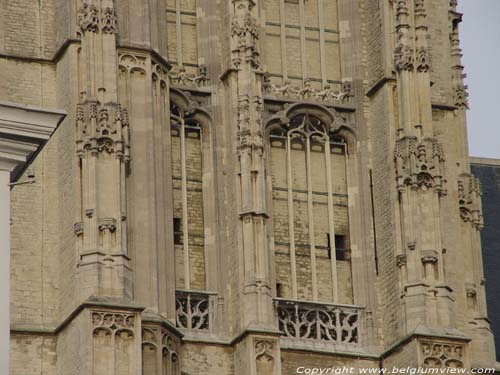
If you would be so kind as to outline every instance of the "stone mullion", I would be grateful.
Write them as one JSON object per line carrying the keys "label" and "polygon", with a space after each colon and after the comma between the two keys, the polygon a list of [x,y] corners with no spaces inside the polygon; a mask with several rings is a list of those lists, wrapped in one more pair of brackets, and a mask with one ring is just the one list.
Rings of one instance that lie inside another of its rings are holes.
{"label": "stone mullion", "polygon": [[299,0],[299,11],[300,33],[300,47],[301,51],[302,81],[305,82],[308,76],[307,67],[307,61],[306,42],[305,17],[304,0]]}
{"label": "stone mullion", "polygon": [[330,143],[330,137],[326,137],[324,146],[325,154],[326,177],[327,181],[327,186],[328,200],[327,198],[328,210],[329,233],[330,237],[329,239],[330,253],[331,275],[332,289],[332,298],[334,303],[338,303],[338,283],[336,259],[335,231],[334,216],[333,192],[332,183],[331,156]]}
{"label": "stone mullion", "polygon": [[313,197],[312,176],[311,151],[310,136],[306,136],[306,163],[307,185],[308,213],[309,234],[310,242],[310,254],[311,268],[312,290],[312,300],[317,302],[318,298],[317,281],[316,258],[315,238],[314,221],[314,216]]}
{"label": "stone mullion", "polygon": [[292,279],[292,299],[298,299],[297,292],[297,277],[296,264],[295,241],[295,233],[293,192],[293,176],[292,172],[291,149],[291,137],[289,132],[287,135],[286,151],[287,153],[287,189],[288,211],[289,234],[290,248],[291,277]]}
{"label": "stone mullion", "polygon": [[181,192],[182,214],[183,236],[183,248],[184,270],[184,286],[186,290],[190,290],[190,269],[189,246],[189,231],[187,195],[187,186],[186,155],[185,124],[183,119],[179,119],[180,125],[180,141],[181,163]]}
{"label": "stone mullion", "polygon": [[182,23],[181,16],[182,18],[181,11],[181,0],[176,0],[175,4],[176,10],[176,26],[177,48],[177,57],[178,69],[180,70],[183,66],[183,58],[182,37]]}
{"label": "stone mullion", "polygon": [[323,0],[318,0],[318,20],[319,32],[320,54],[320,67],[321,71],[322,87],[324,88],[327,83],[326,60],[325,51],[326,47],[325,42],[324,17],[324,7]]}
{"label": "stone mullion", "polygon": [[281,58],[282,72],[283,78],[282,82],[284,85],[288,78],[287,66],[286,39],[286,28],[285,5],[285,0],[280,0],[280,31],[281,53]]}

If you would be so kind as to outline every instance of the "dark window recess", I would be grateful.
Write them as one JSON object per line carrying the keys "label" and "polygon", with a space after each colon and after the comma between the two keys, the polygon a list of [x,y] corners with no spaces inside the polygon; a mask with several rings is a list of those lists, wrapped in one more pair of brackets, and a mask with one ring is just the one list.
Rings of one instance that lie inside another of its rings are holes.
{"label": "dark window recess", "polygon": [[173,222],[174,232],[174,244],[177,245],[182,244],[182,236],[181,223],[181,219],[179,218],[174,218]]}
{"label": "dark window recess", "polygon": [[[350,250],[347,243],[346,236],[342,235],[335,235],[335,250],[336,260],[350,260]],[[331,252],[332,250],[330,244],[330,234],[327,234],[328,256],[331,260]]]}
{"label": "dark window recess", "polygon": [[282,298],[283,296],[283,285],[280,283],[276,283],[276,294],[278,298]]}

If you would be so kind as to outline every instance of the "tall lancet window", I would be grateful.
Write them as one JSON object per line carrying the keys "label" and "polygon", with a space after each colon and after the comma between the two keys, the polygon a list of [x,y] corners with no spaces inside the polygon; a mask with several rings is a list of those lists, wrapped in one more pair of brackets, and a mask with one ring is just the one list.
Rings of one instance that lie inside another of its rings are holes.
{"label": "tall lancet window", "polygon": [[353,300],[350,252],[350,240],[347,183],[347,145],[343,138],[331,131],[332,126],[312,113],[297,114],[287,122],[272,126],[269,135],[269,144],[272,181],[272,192],[276,289],[277,297],[299,300],[306,300],[352,304]]}
{"label": "tall lancet window", "polygon": [[173,102],[171,108],[172,181],[173,189],[174,213],[173,225],[176,266],[177,288],[188,290],[206,290],[205,255],[203,193],[203,132],[200,123],[193,119],[186,118],[182,109]]}

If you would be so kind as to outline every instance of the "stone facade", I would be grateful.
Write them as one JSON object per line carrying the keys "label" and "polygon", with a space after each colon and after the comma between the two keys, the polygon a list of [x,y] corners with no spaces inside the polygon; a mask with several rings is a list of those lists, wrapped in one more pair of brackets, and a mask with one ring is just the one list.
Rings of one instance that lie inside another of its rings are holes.
{"label": "stone facade", "polygon": [[0,37],[0,99],[66,109],[68,116],[30,169],[38,183],[13,188],[11,286],[11,374],[266,374],[292,374],[300,367],[344,366],[358,368],[386,366],[493,367],[495,354],[486,311],[479,232],[482,227],[480,192],[475,177],[470,174],[466,143],[466,96],[457,28],[461,20],[454,0],[84,0],[4,1]]}

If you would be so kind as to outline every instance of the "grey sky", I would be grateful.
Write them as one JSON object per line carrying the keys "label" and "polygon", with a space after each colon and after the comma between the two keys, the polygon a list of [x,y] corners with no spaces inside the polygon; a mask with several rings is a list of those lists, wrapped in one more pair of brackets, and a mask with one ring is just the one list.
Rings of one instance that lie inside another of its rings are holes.
{"label": "grey sky", "polygon": [[460,39],[464,56],[462,61],[467,75],[466,83],[469,87],[469,101],[470,109],[467,116],[468,120],[469,153],[473,156],[500,158],[500,118],[499,114],[500,102],[500,0],[459,0],[458,10],[464,14],[463,21],[460,27]]}

